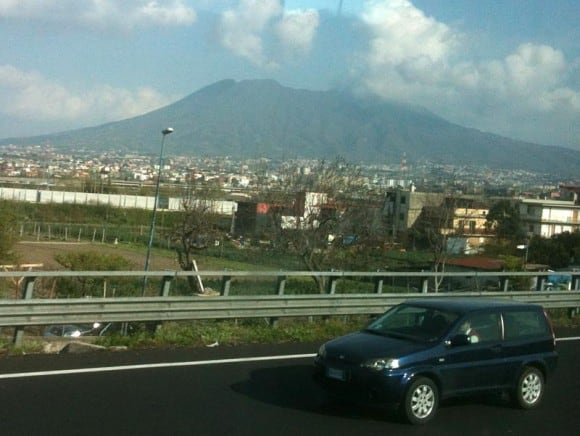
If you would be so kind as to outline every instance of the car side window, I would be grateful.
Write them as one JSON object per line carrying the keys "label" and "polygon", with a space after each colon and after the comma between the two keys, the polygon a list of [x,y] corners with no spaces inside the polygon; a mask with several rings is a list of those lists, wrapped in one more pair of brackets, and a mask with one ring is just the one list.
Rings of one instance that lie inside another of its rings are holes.
{"label": "car side window", "polygon": [[460,325],[458,333],[467,335],[471,343],[499,341],[501,338],[500,318],[498,313],[483,313],[481,314],[476,314],[466,317]]}
{"label": "car side window", "polygon": [[548,325],[542,312],[535,310],[517,310],[506,312],[504,316],[505,339],[511,339],[522,338],[541,335],[550,334]]}

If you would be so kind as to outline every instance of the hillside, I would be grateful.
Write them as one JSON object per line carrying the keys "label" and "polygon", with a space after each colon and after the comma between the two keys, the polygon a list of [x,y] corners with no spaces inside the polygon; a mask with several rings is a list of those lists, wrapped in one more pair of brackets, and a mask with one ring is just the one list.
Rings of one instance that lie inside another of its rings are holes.
{"label": "hillside", "polygon": [[518,141],[453,124],[427,111],[396,103],[356,97],[345,91],[314,91],[291,89],[269,80],[242,81],[224,80],[204,88],[173,104],[141,116],[94,127],[28,138],[10,138],[1,140],[0,144],[50,144],[57,148],[108,150],[144,153],[158,153],[162,128],[170,126],[176,129],[168,143],[167,154],[245,157],[268,157],[277,159],[300,158],[331,158],[340,155],[352,161],[398,163],[405,152],[409,162],[432,161],[458,165],[471,164],[496,168],[519,169],[571,176],[580,168],[580,152],[563,147],[547,146]]}

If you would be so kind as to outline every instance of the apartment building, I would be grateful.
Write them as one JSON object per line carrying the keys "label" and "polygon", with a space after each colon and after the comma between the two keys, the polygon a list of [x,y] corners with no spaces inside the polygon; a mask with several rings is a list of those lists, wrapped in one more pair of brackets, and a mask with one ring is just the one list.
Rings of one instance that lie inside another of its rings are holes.
{"label": "apartment building", "polygon": [[[424,218],[429,209],[439,208],[447,217],[439,217],[438,227],[442,233],[456,240],[464,240],[458,245],[464,247],[464,251],[469,251],[470,247],[478,247],[494,236],[486,226],[488,211],[494,200],[473,196],[452,196],[436,193],[416,192],[412,189],[406,190],[400,189],[387,192],[385,203],[384,213],[391,225],[391,236],[396,239],[415,226],[420,218]],[[562,185],[560,189],[560,199],[513,199],[513,205],[519,209],[524,233],[546,238],[566,232],[580,231],[580,186]]]}
{"label": "apartment building", "polygon": [[552,200],[530,199],[521,199],[518,204],[521,219],[527,233],[547,238],[566,232],[580,231],[580,205],[577,200]]}
{"label": "apartment building", "polygon": [[390,231],[390,236],[395,240],[399,239],[400,237],[415,225],[426,207],[436,208],[442,205],[445,199],[445,195],[441,193],[417,192],[412,186],[411,189],[398,189],[387,192],[383,212],[389,223]]}

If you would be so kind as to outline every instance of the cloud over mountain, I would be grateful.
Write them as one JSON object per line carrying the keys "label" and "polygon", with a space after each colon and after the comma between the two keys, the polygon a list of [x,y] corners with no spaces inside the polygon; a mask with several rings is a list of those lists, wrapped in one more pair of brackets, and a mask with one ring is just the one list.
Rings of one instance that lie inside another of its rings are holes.
{"label": "cloud over mountain", "polygon": [[374,97],[363,98],[344,91],[311,91],[288,88],[270,80],[255,80],[245,81],[223,80],[201,89],[179,101],[141,116],[89,128],[33,137],[4,139],[0,143],[30,145],[49,143],[56,148],[83,149],[136,153],[157,153],[162,129],[169,126],[175,129],[167,153],[172,155],[225,156],[281,159],[298,158],[331,159],[339,155],[355,162],[397,164],[405,154],[410,164],[429,161],[453,165],[474,165],[508,169],[520,169],[555,174],[561,177],[576,176],[580,163],[580,151],[517,141],[467,128],[449,122],[428,111],[393,102],[382,102]]}
{"label": "cloud over mountain", "polygon": [[102,122],[112,119],[121,119],[142,114],[146,107],[148,111],[167,105],[170,101],[169,98],[152,89],[144,88],[134,90],[120,89],[104,85],[96,85],[91,89],[75,90],[62,84],[51,81],[37,72],[20,70],[12,66],[6,65],[0,65],[0,99],[11,102],[0,109],[0,113],[6,116],[24,118],[29,117],[46,120],[84,120],[89,124],[100,118]]}
{"label": "cloud over mountain", "polygon": [[[364,79],[364,86],[372,93],[388,98],[424,106],[450,119],[485,130],[499,132],[513,136],[535,136],[542,138],[541,125],[536,122],[539,116],[562,120],[563,126],[574,117],[580,119],[580,92],[566,85],[566,79],[578,69],[578,63],[569,63],[561,51],[544,44],[522,43],[502,59],[493,59],[477,62],[469,57],[468,37],[420,11],[408,0],[368,2],[361,19],[371,34],[360,72]],[[569,124],[575,133],[579,128]],[[542,139],[547,143],[558,142]]]}
{"label": "cloud over mountain", "polygon": [[336,2],[317,0],[0,0],[0,137],[33,134],[93,125],[149,112],[219,79],[272,79],[291,87],[320,90],[347,87],[379,98],[424,107],[456,123],[526,141],[580,148],[580,10],[576,0],[526,0],[524,8],[519,0],[508,0],[475,6],[472,0],[368,0]]}
{"label": "cloud over mountain", "polygon": [[283,50],[291,50],[299,52],[307,52],[310,48],[315,35],[318,24],[318,12],[314,10],[291,10],[285,12],[279,0],[241,0],[237,8],[224,11],[221,15],[219,32],[222,45],[236,55],[249,61],[255,65],[268,68],[279,68],[279,53],[273,49],[267,50],[266,41],[275,38]]}

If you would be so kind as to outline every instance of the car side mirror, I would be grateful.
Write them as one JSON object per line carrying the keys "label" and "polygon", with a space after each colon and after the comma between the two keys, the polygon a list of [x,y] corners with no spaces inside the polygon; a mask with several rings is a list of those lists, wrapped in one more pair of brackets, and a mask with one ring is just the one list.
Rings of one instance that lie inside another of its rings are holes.
{"label": "car side mirror", "polygon": [[468,335],[464,334],[457,334],[452,337],[448,342],[447,340],[447,345],[453,347],[469,345],[471,343]]}

